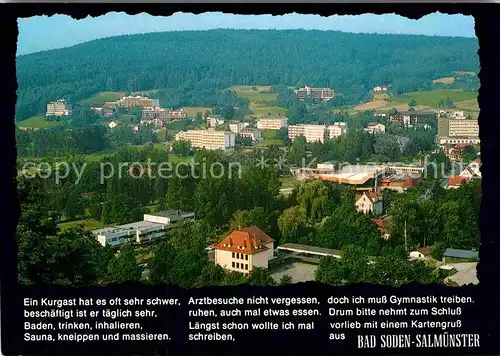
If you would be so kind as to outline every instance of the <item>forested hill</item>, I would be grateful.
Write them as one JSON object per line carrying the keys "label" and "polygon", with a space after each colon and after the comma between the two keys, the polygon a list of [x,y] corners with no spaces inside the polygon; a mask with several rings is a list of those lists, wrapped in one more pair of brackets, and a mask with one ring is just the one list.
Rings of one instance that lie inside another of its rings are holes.
{"label": "forested hill", "polygon": [[350,102],[364,99],[371,87],[391,83],[393,92],[399,93],[429,88],[431,80],[449,75],[454,71],[479,71],[477,39],[399,35],[354,34],[328,31],[289,30],[285,31],[261,30],[212,30],[157,33],[114,37],[93,41],[67,48],[17,57],[18,92],[17,119],[23,119],[44,111],[47,102],[64,97],[74,102],[102,91],[136,91],[154,89],[169,89],[180,93],[179,105],[189,105],[196,101],[196,93],[213,93],[233,85],[253,85],[324,86],[333,88]]}

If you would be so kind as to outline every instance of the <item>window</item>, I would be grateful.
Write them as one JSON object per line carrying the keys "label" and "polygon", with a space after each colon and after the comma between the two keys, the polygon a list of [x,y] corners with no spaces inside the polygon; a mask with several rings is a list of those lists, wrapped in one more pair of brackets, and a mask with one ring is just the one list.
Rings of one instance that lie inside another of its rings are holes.
{"label": "window", "polygon": [[248,270],[248,264],[245,264],[245,270]]}
{"label": "window", "polygon": [[238,268],[240,268],[240,263],[236,263],[236,268],[240,269]]}
{"label": "window", "polygon": [[235,254],[236,253],[232,252],[232,258],[235,258]]}
{"label": "window", "polygon": [[240,259],[240,253],[237,253],[237,259]]}
{"label": "window", "polygon": [[245,255],[245,260],[248,260],[248,255]]}
{"label": "window", "polygon": [[235,268],[235,262],[232,262],[232,267]]}

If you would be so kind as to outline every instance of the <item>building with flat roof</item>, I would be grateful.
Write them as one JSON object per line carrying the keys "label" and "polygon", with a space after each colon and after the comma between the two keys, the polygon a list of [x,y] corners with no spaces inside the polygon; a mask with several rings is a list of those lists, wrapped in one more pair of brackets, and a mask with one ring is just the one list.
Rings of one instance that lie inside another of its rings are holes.
{"label": "building with flat roof", "polygon": [[142,109],[141,116],[141,122],[146,121],[159,120],[165,124],[172,121],[182,120],[187,117],[187,113],[183,109],[177,110],[163,108],[156,106],[154,107],[146,107]]}
{"label": "building with flat roof", "polygon": [[240,132],[240,136],[243,137],[252,139],[252,141],[257,142],[262,141],[263,139],[262,135],[260,130],[256,128],[244,127]]}
{"label": "building with flat roof", "polygon": [[298,137],[302,136],[305,137],[308,143],[319,142],[323,143],[325,140],[325,138],[330,139],[338,137],[345,134],[347,131],[347,127],[346,123],[335,123],[331,125],[306,124],[290,125],[288,128],[288,137],[293,141]]}
{"label": "building with flat roof", "polygon": [[135,106],[148,107],[153,107],[153,99],[137,95],[135,96],[126,96],[117,101],[117,105],[126,108],[130,108]]}
{"label": "building with flat roof", "polygon": [[163,211],[163,212],[144,214],[144,220],[127,224],[103,228],[91,231],[101,245],[105,246],[108,245],[112,247],[117,248],[127,243],[133,243],[140,244],[152,242],[165,238],[167,234],[167,230],[175,226],[175,224],[181,221],[193,221],[195,216],[193,212],[170,211]]}
{"label": "building with flat roof", "polygon": [[398,111],[390,116],[390,120],[394,122],[398,122],[402,123],[405,127],[412,127],[416,125],[423,125],[427,119],[435,119],[437,115],[435,112],[411,111]]}
{"label": "building with flat roof", "polygon": [[467,119],[463,117],[457,117],[453,118],[438,118],[438,131],[437,136],[441,138],[447,137],[448,138],[479,138],[479,127],[477,119]]}
{"label": "building with flat roof", "polygon": [[209,129],[207,130],[191,130],[179,132],[175,136],[175,141],[187,141],[191,142],[191,146],[195,148],[205,149],[210,150],[227,149],[231,149],[235,147],[235,135],[233,132],[223,131],[217,131],[213,129]]}
{"label": "building with flat roof", "polygon": [[370,122],[365,126],[364,131],[371,134],[382,133],[386,132],[385,131],[385,125],[375,122]]}
{"label": "building with flat roof", "polygon": [[442,259],[442,263],[446,265],[447,258],[448,260],[450,259],[462,261],[467,261],[476,260],[479,258],[479,254],[477,250],[471,249],[473,250],[465,250],[459,249],[447,248],[444,253]]}
{"label": "building with flat roof", "polygon": [[245,128],[244,123],[237,121],[231,121],[229,124],[229,130],[237,135],[241,133],[241,131]]}
{"label": "building with flat roof", "polygon": [[295,93],[299,99],[299,100],[303,100],[307,97],[311,97],[315,98],[320,99],[325,102],[330,100],[334,98],[335,94],[334,90],[329,88],[315,88],[307,86],[304,87],[293,91],[295,92]]}
{"label": "building with flat roof", "polygon": [[285,116],[278,115],[276,116],[268,116],[260,118],[257,122],[257,128],[261,130],[279,130],[284,127],[288,127],[288,118]]}
{"label": "building with flat roof", "polygon": [[258,267],[267,269],[269,260],[274,257],[274,240],[256,226],[252,226],[236,230],[231,233],[215,245],[215,263],[228,270],[235,271],[246,274],[251,272],[253,268]]}
{"label": "building with flat roof", "polygon": [[46,116],[67,116],[71,115],[71,108],[68,102],[64,99],[60,99],[53,102],[48,103],[47,105]]}

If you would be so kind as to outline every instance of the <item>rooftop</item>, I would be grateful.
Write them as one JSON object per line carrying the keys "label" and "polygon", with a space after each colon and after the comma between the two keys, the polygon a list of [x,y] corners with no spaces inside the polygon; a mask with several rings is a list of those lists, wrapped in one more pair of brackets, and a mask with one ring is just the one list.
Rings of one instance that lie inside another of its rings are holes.
{"label": "rooftop", "polygon": [[325,248],[314,246],[300,244],[290,243],[286,243],[279,246],[278,249],[282,249],[300,253],[307,253],[319,255],[332,256],[340,256],[341,251],[332,249]]}
{"label": "rooftop", "polygon": [[215,245],[215,249],[247,254],[255,254],[270,249],[265,244],[275,241],[255,225],[250,227],[246,227],[232,232],[221,241]]}
{"label": "rooftop", "polygon": [[430,255],[432,251],[432,247],[429,246],[425,247],[418,248],[415,250],[423,254],[424,256],[429,255]]}
{"label": "rooftop", "polygon": [[187,215],[193,215],[194,217],[194,212],[185,212],[178,210],[168,210],[164,211],[161,211],[153,213],[149,213],[145,215],[164,217],[171,217],[169,218],[176,217],[181,217]]}
{"label": "rooftop", "polygon": [[469,259],[478,258],[479,253],[475,250],[465,250],[457,249],[447,248],[442,256],[447,257],[451,257]]}

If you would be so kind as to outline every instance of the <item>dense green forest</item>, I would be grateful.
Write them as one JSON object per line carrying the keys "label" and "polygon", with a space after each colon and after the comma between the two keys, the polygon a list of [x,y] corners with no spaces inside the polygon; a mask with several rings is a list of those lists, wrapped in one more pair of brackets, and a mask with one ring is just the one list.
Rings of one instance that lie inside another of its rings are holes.
{"label": "dense green forest", "polygon": [[295,30],[279,31],[239,30],[212,30],[157,33],[114,37],[92,41],[68,48],[41,52],[17,57],[18,96],[16,119],[21,120],[45,111],[46,103],[64,97],[75,103],[100,91],[133,91],[161,89],[156,95],[163,106],[171,107],[190,106],[219,106],[220,102],[227,103],[230,95],[236,105],[241,104],[232,92],[220,92],[233,85],[275,85],[332,87],[339,95],[334,102],[340,105],[356,103],[368,97],[370,88],[377,85],[392,84],[391,90],[396,94],[433,88],[432,80],[463,70],[478,72],[479,64],[477,53],[478,44],[476,39],[397,35],[353,34],[329,31],[313,31]]}

